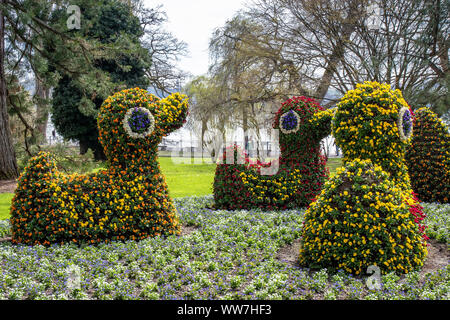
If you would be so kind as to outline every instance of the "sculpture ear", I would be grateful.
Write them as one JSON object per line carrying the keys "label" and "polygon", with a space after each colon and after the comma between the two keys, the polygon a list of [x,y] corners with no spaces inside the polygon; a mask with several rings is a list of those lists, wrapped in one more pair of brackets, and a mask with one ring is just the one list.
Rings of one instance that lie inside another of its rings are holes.
{"label": "sculpture ear", "polygon": [[331,125],[332,119],[336,110],[336,108],[331,108],[315,113],[313,116],[310,120],[312,127],[316,134],[316,139],[320,140],[326,137],[331,134]]}
{"label": "sculpture ear", "polygon": [[164,136],[172,132],[180,128],[186,122],[186,118],[188,114],[188,97],[185,95],[177,92],[172,94],[165,98],[160,100],[156,109],[156,116],[155,114],[156,121]]}

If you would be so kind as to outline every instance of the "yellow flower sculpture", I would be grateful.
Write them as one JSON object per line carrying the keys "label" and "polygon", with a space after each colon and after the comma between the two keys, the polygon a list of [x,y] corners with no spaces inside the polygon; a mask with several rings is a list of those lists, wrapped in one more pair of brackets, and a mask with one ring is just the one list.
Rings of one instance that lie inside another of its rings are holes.
{"label": "yellow flower sculpture", "polygon": [[399,90],[391,90],[389,85],[375,82],[365,82],[345,94],[338,104],[332,120],[332,130],[337,143],[344,153],[343,168],[338,169],[337,174],[327,182],[316,201],[311,204],[306,213],[302,234],[302,244],[300,252],[300,264],[314,268],[327,268],[331,270],[345,270],[350,273],[359,274],[365,273],[368,267],[372,265],[378,266],[383,273],[393,271],[401,273],[407,273],[422,266],[427,253],[424,226],[419,223],[423,218],[420,205],[416,200],[412,192],[407,168],[405,162],[405,151],[413,132],[412,123],[412,113]]}

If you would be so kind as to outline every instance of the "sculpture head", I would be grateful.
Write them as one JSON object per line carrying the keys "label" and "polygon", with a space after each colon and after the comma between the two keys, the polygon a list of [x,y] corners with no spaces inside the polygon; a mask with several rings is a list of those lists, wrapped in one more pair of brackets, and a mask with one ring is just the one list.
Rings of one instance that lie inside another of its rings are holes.
{"label": "sculpture head", "polygon": [[332,112],[329,110],[325,110],[313,99],[302,96],[300,97],[294,97],[284,102],[276,114],[273,125],[274,129],[279,129],[279,141],[282,157],[290,157],[290,155],[297,157],[313,153],[318,153],[320,140],[330,134],[330,127]]}
{"label": "sculpture head", "polygon": [[344,163],[357,159],[369,159],[375,164],[380,166],[396,180],[408,180],[406,168],[404,159],[407,145],[409,144],[413,129],[413,115],[400,90],[391,90],[390,85],[373,82],[364,82],[364,84],[358,84],[355,89],[347,92],[338,104],[332,123],[332,128],[336,143],[344,152]]}
{"label": "sculpture head", "polygon": [[144,160],[150,156],[155,156],[157,151],[157,146],[161,141],[162,137],[167,135],[182,126],[186,119],[188,106],[188,100],[186,96],[178,93],[173,94],[164,99],[160,99],[143,89],[137,88],[133,88],[120,91],[109,97],[102,104],[98,118],[99,140],[103,147],[108,160],[113,164],[127,165],[127,166],[140,159]]}

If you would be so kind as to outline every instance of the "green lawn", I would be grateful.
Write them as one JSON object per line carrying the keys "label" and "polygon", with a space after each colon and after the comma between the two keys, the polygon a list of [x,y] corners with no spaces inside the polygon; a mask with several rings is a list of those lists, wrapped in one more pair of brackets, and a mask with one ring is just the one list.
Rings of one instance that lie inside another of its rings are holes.
{"label": "green lawn", "polygon": [[10,204],[13,197],[13,194],[11,193],[0,193],[0,220],[2,220],[8,218],[9,218],[9,216]]}
{"label": "green lawn", "polygon": [[[201,196],[203,195],[212,194],[212,185],[216,165],[208,163],[197,163],[189,164],[191,159],[185,158],[177,158],[173,159],[169,157],[160,157],[159,160],[161,169],[166,178],[167,183],[169,187],[169,192],[172,197],[181,197],[195,195]],[[198,159],[197,162],[201,162]],[[180,163],[182,161],[185,163]]]}
{"label": "green lawn", "polygon": [[336,171],[337,168],[342,166],[342,159],[340,158],[329,158],[327,162],[327,167],[329,168],[330,172],[330,177],[332,177],[335,175]]}
{"label": "green lawn", "polygon": [[[175,158],[175,160],[169,157],[160,157],[159,160],[162,172],[163,172],[166,178],[169,188],[170,195],[175,198],[180,197],[196,195],[199,196],[210,194],[212,193],[212,183],[214,178],[215,164],[205,163],[195,164],[188,164],[189,159]],[[0,194],[0,220],[8,218],[9,216],[10,205],[13,194],[11,193]],[[337,167],[341,166],[341,159],[331,158],[327,164],[330,170],[331,176],[333,176]],[[185,163],[180,163],[182,161]]]}

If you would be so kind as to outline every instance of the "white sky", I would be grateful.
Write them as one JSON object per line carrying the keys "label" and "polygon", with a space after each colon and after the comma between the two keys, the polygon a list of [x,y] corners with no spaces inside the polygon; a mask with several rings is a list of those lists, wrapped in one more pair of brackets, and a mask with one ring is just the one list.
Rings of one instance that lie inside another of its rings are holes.
{"label": "white sky", "polygon": [[188,57],[180,59],[179,66],[182,70],[190,72],[195,76],[206,74],[209,66],[209,60],[208,47],[210,38],[214,29],[223,26],[226,21],[232,18],[235,12],[244,8],[245,0],[145,0],[146,7],[153,7],[162,4],[168,18],[166,29],[172,33],[175,37],[187,43],[189,52]]}

